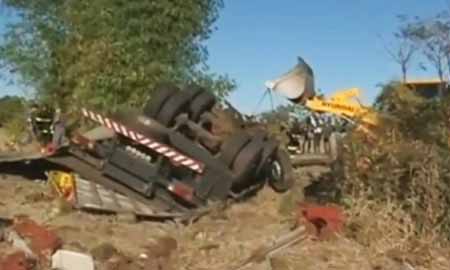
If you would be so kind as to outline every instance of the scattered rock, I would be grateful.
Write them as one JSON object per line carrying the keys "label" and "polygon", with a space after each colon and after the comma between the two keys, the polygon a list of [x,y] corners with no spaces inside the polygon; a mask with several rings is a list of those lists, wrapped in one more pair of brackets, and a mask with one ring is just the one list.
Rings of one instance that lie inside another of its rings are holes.
{"label": "scattered rock", "polygon": [[148,259],[149,258],[147,254],[143,253],[139,255],[139,258],[142,259]]}
{"label": "scattered rock", "polygon": [[112,244],[108,243],[103,243],[93,248],[90,253],[91,253],[96,260],[101,261],[106,261],[111,258],[115,255],[118,254],[118,251]]}

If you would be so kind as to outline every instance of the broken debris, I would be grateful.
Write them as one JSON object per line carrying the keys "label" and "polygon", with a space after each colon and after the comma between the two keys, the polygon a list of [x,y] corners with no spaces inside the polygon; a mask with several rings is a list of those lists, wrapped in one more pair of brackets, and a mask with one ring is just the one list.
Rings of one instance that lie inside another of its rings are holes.
{"label": "broken debris", "polygon": [[334,206],[324,206],[308,203],[300,203],[298,210],[299,223],[306,225],[308,231],[317,237],[321,240],[330,239],[338,233],[342,232],[343,228],[344,228],[345,218],[343,211],[341,208]]}
{"label": "broken debris", "polygon": [[74,174],[64,172],[60,171],[51,171],[47,173],[48,183],[51,187],[53,192],[55,192],[59,197],[63,198],[68,202],[75,205],[76,197],[76,189],[75,187],[76,183],[76,179]]}
{"label": "broken debris", "polygon": [[1,260],[0,261],[0,270],[31,270],[35,269],[36,261],[27,257],[25,253],[21,251],[18,251],[6,256],[6,257]]}
{"label": "broken debris", "polygon": [[[81,178],[77,176],[75,185],[76,189],[76,208],[84,210],[97,211],[115,214],[120,214],[121,219],[125,217],[133,221],[135,217],[150,218],[169,218],[180,217],[180,214],[165,212],[157,212],[149,206],[139,201],[106,188],[101,185]],[[127,216],[125,213],[132,214]]]}
{"label": "broken debris", "polygon": [[11,234],[17,233],[17,235],[25,241],[28,245],[29,250],[24,252],[31,250],[33,256],[38,258],[45,263],[49,262],[54,252],[62,246],[62,242],[60,238],[53,232],[46,228],[38,224],[32,220],[27,218],[21,218],[14,221],[11,230]]}
{"label": "broken debris", "polygon": [[58,250],[52,257],[52,269],[67,270],[94,270],[94,262],[92,256],[71,251],[65,250]]}

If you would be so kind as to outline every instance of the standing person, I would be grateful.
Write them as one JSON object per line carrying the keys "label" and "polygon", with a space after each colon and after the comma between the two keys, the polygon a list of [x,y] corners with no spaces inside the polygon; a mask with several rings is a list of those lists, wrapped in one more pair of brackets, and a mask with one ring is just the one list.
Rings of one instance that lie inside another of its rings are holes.
{"label": "standing person", "polygon": [[30,106],[27,111],[27,121],[28,135],[26,139],[26,143],[30,143],[35,139],[39,138],[38,131],[36,124],[36,119],[38,111],[38,107],[36,103],[33,102]]}
{"label": "standing person", "polygon": [[53,132],[52,143],[53,151],[57,151],[62,145],[64,141],[65,133],[65,125],[62,114],[61,109],[57,107],[54,114],[52,125]]}
{"label": "standing person", "polygon": [[311,118],[313,127],[312,134],[312,151],[316,152],[320,151],[320,143],[323,133],[323,121],[322,116],[320,113],[314,112]]}

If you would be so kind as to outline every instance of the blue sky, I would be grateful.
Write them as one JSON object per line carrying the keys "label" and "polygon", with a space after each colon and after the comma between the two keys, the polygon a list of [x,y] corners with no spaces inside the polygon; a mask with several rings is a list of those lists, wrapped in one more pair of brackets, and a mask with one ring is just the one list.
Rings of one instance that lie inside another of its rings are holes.
{"label": "blue sky", "polygon": [[[316,87],[321,89],[325,93],[331,93],[339,89],[358,87],[363,90],[363,101],[371,102],[378,92],[377,84],[398,77],[400,69],[389,57],[385,50],[385,44],[390,45],[392,33],[399,27],[396,15],[405,14],[427,17],[449,8],[450,0],[347,0],[343,1],[333,0],[310,1],[292,0],[276,1],[270,0],[247,1],[243,0],[225,0],[225,7],[217,24],[218,29],[208,43],[210,55],[209,64],[213,71],[227,73],[238,81],[238,90],[230,96],[230,102],[246,113],[253,112],[265,89],[264,82],[278,77],[295,65],[297,56],[301,56],[314,68],[316,79]],[[410,71],[410,77],[418,78],[434,76],[416,68]],[[258,110],[269,107],[270,101],[266,100]],[[281,97],[274,100],[281,103]]]}
{"label": "blue sky", "polygon": [[[314,69],[316,77],[316,86],[328,94],[339,89],[354,87],[363,88],[363,101],[371,102],[378,92],[377,84],[399,76],[399,68],[389,57],[383,46],[391,42],[391,35],[398,27],[397,14],[406,14],[427,17],[450,7],[450,0],[328,0],[316,1],[286,0],[282,1],[268,0],[225,0],[225,6],[217,23],[218,29],[207,43],[210,55],[209,64],[213,72],[228,74],[238,82],[238,88],[229,98],[233,104],[245,113],[251,113],[256,109],[260,110],[269,108],[268,98],[258,109],[256,106],[265,89],[264,82],[278,77],[295,65],[297,56],[302,56]],[[0,95],[19,93],[17,87],[5,85],[5,81],[0,80]],[[432,76],[416,68],[410,71],[411,77],[419,78]],[[8,22],[7,15],[0,13],[0,34]],[[275,98],[276,103],[282,102],[282,98]]]}

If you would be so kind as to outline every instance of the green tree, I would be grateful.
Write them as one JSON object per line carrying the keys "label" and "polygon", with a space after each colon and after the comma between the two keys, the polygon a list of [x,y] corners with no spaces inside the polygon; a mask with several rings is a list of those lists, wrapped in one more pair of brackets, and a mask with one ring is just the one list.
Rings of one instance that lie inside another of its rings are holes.
{"label": "green tree", "polygon": [[1,98],[0,99],[0,126],[4,125],[6,123],[12,119],[18,117],[16,116],[20,115],[24,114],[25,110],[24,105],[24,101],[22,98],[15,96],[5,96]]}
{"label": "green tree", "polygon": [[440,100],[428,100],[420,96],[403,84],[398,82],[390,82],[382,86],[381,94],[376,98],[374,106],[381,111],[389,114],[392,118],[396,119],[397,130],[402,133],[405,137],[410,139],[419,140],[428,144],[435,144],[441,147],[449,148],[450,124],[449,120],[450,112],[449,108],[450,103],[450,99],[447,97]]}
{"label": "green tree", "polygon": [[[416,17],[412,20],[410,20],[406,17],[402,17],[403,24],[400,29],[399,33],[401,33],[402,38],[410,41],[415,47],[419,49],[429,64],[431,64],[436,71],[438,76],[441,81],[448,79],[450,64],[450,16],[446,13],[441,13],[430,19],[424,19]],[[440,97],[443,97],[444,91],[445,90],[442,86],[439,90]],[[426,68],[424,64],[421,68]]]}
{"label": "green tree", "polygon": [[114,110],[123,105],[141,106],[150,98],[153,87],[160,81],[170,80],[179,83],[194,81],[216,92],[222,97],[234,88],[234,82],[226,76],[211,74],[206,64],[208,54],[204,43],[210,36],[223,4],[221,0],[148,1],[128,0],[38,0],[34,1],[16,0],[3,0],[3,5],[12,9],[20,14],[21,20],[17,23],[10,25],[1,48],[0,55],[4,65],[20,74],[23,82],[34,87],[38,96],[45,100],[56,100],[63,106],[75,107],[90,105],[109,110]]}

